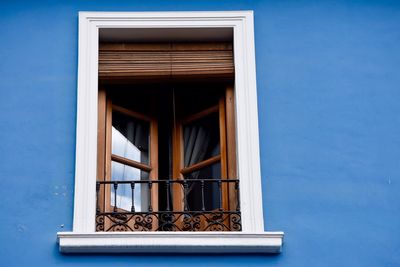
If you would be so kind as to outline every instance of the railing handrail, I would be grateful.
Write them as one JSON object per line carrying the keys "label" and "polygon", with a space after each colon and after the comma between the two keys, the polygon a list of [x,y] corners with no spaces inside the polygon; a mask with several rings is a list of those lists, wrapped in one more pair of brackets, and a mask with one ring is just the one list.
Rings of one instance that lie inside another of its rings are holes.
{"label": "railing handrail", "polygon": [[231,183],[235,183],[239,182],[239,179],[181,179],[179,180],[122,180],[102,181],[96,181],[96,183],[101,184],[116,184],[114,183],[121,184],[142,183],[175,183],[196,182],[214,182]]}

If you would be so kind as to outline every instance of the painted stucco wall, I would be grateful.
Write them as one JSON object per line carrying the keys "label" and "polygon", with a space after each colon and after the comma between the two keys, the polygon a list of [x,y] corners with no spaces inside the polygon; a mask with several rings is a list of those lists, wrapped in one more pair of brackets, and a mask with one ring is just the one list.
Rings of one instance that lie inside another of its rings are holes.
{"label": "painted stucco wall", "polygon": [[[157,266],[254,266],[259,265],[304,266],[400,266],[400,2],[376,1],[183,1],[33,1],[4,1],[0,3],[0,266]],[[78,11],[223,10],[237,10],[254,9],[256,49],[264,214],[266,229],[286,231],[285,242],[282,254],[273,256],[255,255],[251,256],[137,255],[61,255],[56,244],[56,232],[72,230],[76,102]]]}

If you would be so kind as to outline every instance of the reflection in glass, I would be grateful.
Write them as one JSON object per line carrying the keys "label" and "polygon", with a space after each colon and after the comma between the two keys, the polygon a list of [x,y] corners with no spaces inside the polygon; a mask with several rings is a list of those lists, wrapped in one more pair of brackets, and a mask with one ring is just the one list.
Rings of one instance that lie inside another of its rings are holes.
{"label": "reflection in glass", "polygon": [[[220,195],[218,184],[217,182],[212,182],[204,181],[204,199],[205,209],[210,211],[219,208],[219,193]],[[219,162],[212,165],[203,168],[199,170],[186,175],[185,174],[185,179],[221,179],[221,165]],[[189,182],[189,188],[187,198],[189,210],[193,210],[200,211],[202,208],[202,197],[201,182]]]}
{"label": "reflection in glass", "polygon": [[112,132],[112,153],[116,155],[146,164],[150,163],[149,162],[149,123],[133,118],[117,112],[113,112],[112,125],[113,123]]}
{"label": "reflection in glass", "polygon": [[183,134],[184,140],[184,166],[187,167],[217,155],[220,153],[219,138],[219,122],[218,113],[214,113],[207,116],[184,125],[184,130]]}
{"label": "reflection in glass", "polygon": [[[111,181],[121,181],[144,180],[149,180],[149,173],[136,168],[113,161],[112,160],[112,164]],[[132,203],[132,190],[130,184],[118,184],[116,203],[115,202],[114,188],[111,185],[111,205],[127,211],[131,211]],[[147,211],[149,203],[149,192],[147,183],[140,184],[136,182],[134,192],[134,206],[136,212]]]}

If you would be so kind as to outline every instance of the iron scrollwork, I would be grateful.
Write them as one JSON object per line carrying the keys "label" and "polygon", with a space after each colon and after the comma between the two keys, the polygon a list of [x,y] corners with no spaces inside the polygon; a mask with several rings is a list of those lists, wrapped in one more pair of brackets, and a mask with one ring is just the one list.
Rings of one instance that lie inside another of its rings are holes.
{"label": "iron scrollwork", "polygon": [[230,212],[218,211],[216,212],[122,212],[98,213],[96,216],[96,231],[241,231],[241,216],[240,212]]}

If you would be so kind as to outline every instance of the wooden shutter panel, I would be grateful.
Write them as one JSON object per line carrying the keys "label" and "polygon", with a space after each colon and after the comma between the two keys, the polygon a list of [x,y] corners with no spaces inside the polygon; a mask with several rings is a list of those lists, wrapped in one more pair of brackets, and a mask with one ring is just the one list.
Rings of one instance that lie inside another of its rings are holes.
{"label": "wooden shutter panel", "polygon": [[232,45],[229,43],[205,43],[189,44],[183,43],[161,44],[144,44],[122,43],[101,43],[99,51],[99,76],[101,80],[115,79],[140,80],[147,79],[167,79],[171,78],[175,79],[186,78],[234,78],[234,69]]}

